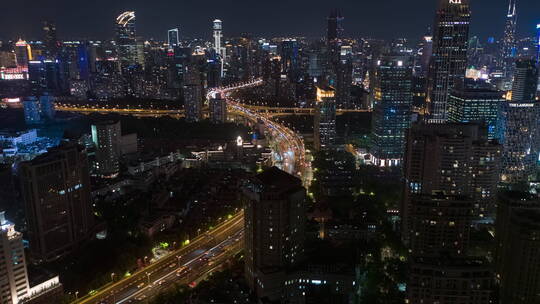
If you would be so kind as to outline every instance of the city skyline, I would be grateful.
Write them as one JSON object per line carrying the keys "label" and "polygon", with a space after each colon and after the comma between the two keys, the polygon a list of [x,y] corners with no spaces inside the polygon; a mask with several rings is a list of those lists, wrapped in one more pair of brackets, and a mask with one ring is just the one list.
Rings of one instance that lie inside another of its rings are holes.
{"label": "city skyline", "polygon": [[[330,10],[335,8],[341,10],[344,16],[345,36],[350,37],[392,38],[403,37],[415,39],[423,35],[432,24],[437,1],[421,0],[420,4],[412,5],[402,1],[392,0],[385,2],[353,3],[343,0],[337,1],[330,5],[324,4],[323,0],[290,2],[278,1],[269,8],[243,0],[235,3],[234,7],[227,3],[217,2],[209,6],[205,3],[192,1],[177,3],[162,1],[149,3],[141,1],[106,3],[102,0],[85,3],[72,3],[66,0],[59,0],[54,7],[34,7],[25,1],[7,3],[7,11],[25,11],[26,18],[19,18],[17,14],[7,14],[0,21],[0,37],[6,39],[42,39],[42,22],[47,19],[57,23],[59,38],[64,39],[82,38],[101,39],[111,39],[114,35],[114,20],[120,12],[134,9],[137,13],[139,34],[146,38],[166,40],[167,30],[174,27],[179,27],[181,37],[195,37],[210,38],[212,34],[210,28],[212,20],[219,18],[223,20],[225,36],[233,36],[244,32],[247,27],[252,35],[301,35],[309,37],[319,37],[326,27],[324,20]],[[508,4],[507,0],[499,0],[494,3],[483,0],[472,2],[471,36],[502,38]],[[540,3],[520,1],[517,5],[517,37],[533,36],[536,24],[540,21],[534,13],[540,9]],[[396,35],[395,27],[401,28]],[[393,21],[392,26],[388,26],[389,20]]]}

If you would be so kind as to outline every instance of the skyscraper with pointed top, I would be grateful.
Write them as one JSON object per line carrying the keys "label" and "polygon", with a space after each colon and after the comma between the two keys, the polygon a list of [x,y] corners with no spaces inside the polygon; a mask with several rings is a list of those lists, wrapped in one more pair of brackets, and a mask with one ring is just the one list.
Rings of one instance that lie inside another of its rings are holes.
{"label": "skyscraper with pointed top", "polygon": [[448,117],[447,104],[449,94],[453,87],[464,79],[467,61],[467,57],[470,17],[470,9],[469,0],[439,0],[439,4],[434,25],[433,42],[433,52],[430,64],[428,80],[427,100],[427,104],[426,108],[429,113],[428,121],[431,123],[445,123]]}
{"label": "skyscraper with pointed top", "polygon": [[508,13],[507,12],[506,22],[502,44],[501,55],[501,61],[503,73],[505,80],[505,87],[509,89],[512,80],[514,61],[516,50],[516,40],[517,18],[517,13],[516,8],[517,0],[509,0]]}

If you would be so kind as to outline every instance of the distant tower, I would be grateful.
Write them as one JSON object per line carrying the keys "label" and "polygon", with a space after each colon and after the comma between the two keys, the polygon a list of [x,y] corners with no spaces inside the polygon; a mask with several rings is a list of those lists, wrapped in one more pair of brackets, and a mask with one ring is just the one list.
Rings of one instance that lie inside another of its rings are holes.
{"label": "distant tower", "polygon": [[136,64],[138,60],[138,51],[136,35],[136,16],[134,11],[126,11],[118,16],[116,19],[116,44],[118,55],[119,60],[122,66],[125,67]]}
{"label": "distant tower", "polygon": [[225,51],[222,47],[222,41],[221,41],[223,36],[222,29],[223,29],[222,25],[222,21],[218,19],[217,19],[213,21],[213,27],[214,45],[214,49],[217,56],[218,54],[221,58],[221,63],[222,65],[221,70],[221,74],[222,78],[224,74],[223,72],[224,68],[225,54],[226,56]]}
{"label": "distant tower", "polygon": [[56,25],[52,22],[48,21],[45,21],[43,25],[44,37],[45,51],[47,59],[55,59],[58,54],[59,44],[57,37],[56,29]]}
{"label": "distant tower", "polygon": [[173,28],[168,31],[168,41],[169,49],[174,49],[174,48],[179,46],[179,29],[177,28]]}
{"label": "distant tower", "polygon": [[[516,46],[516,39],[517,17],[516,4],[517,0],[509,0],[509,4],[504,34],[502,47],[501,54],[501,61],[504,75],[506,83],[511,84],[511,80],[513,75],[513,71],[514,61]],[[510,85],[506,85],[507,88]]]}
{"label": "distant tower", "polygon": [[540,23],[536,25],[537,33],[537,65],[540,65]]}
{"label": "distant tower", "polygon": [[225,123],[227,119],[227,105],[226,100],[222,97],[220,93],[217,93],[216,95],[212,97],[209,101],[210,113],[210,120],[215,124]]}
{"label": "distant tower", "polygon": [[15,50],[17,66],[22,67],[27,67],[29,62],[32,58],[31,48],[29,44],[25,41],[21,39],[20,39],[16,42],[16,46]]}
{"label": "distant tower", "polygon": [[97,174],[104,178],[115,178],[119,173],[119,160],[121,145],[121,125],[119,121],[102,121],[91,126],[92,134],[92,140],[96,148],[96,163],[95,165]]}
{"label": "distant tower", "polygon": [[447,119],[447,102],[449,94],[455,84],[464,79],[467,61],[468,39],[469,34],[470,14],[469,0],[440,0],[439,6],[437,11],[433,39],[433,52],[430,67],[428,83],[428,93],[427,106],[429,113],[429,122],[434,123],[444,123]]}
{"label": "distant tower", "polygon": [[344,31],[343,26],[342,24],[344,19],[341,14],[338,10],[333,10],[327,20],[327,42],[330,43],[335,41],[341,39]]}
{"label": "distant tower", "polygon": [[315,109],[314,126],[314,138],[316,150],[327,149],[334,147],[336,136],[336,108],[335,89],[332,87],[317,87],[317,97]]}

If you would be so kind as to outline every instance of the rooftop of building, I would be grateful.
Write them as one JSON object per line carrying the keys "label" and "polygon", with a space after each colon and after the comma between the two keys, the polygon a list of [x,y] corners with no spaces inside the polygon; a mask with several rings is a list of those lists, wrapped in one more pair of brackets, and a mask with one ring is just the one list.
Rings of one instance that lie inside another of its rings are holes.
{"label": "rooftop of building", "polygon": [[285,192],[296,189],[302,187],[302,183],[300,179],[276,167],[272,167],[255,176],[255,180],[260,184],[267,190],[272,190],[281,192]]}

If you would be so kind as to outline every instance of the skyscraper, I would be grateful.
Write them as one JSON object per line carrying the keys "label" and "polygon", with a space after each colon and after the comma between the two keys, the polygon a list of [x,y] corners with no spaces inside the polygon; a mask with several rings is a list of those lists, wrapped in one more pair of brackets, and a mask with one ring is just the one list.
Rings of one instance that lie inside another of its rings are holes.
{"label": "skyscraper", "polygon": [[281,54],[282,72],[286,74],[291,80],[296,81],[299,76],[300,72],[300,66],[299,45],[297,39],[287,39],[282,42],[281,47]]}
{"label": "skyscraper", "polygon": [[375,70],[373,89],[374,113],[373,111],[372,125],[373,145],[371,153],[373,155],[375,164],[382,167],[402,165],[403,153],[405,145],[405,134],[410,125],[412,110],[412,64],[411,60],[408,56],[387,54],[383,56],[377,63]]}
{"label": "skyscraper", "polygon": [[41,113],[41,109],[39,101],[39,99],[35,97],[31,96],[32,97],[27,97],[23,102],[24,115],[26,124],[29,125],[39,124],[43,122]]}
{"label": "skyscraper", "polygon": [[122,69],[138,63],[138,52],[136,34],[136,16],[134,11],[126,11],[118,16],[116,20],[116,44],[118,56]]}
{"label": "skyscraper", "polygon": [[17,304],[20,300],[29,296],[29,284],[25,258],[22,233],[16,231],[14,224],[6,220],[4,212],[2,210],[0,213],[0,303],[11,304]]}
{"label": "skyscraper", "polygon": [[489,139],[494,139],[498,136],[496,131],[499,116],[500,106],[505,101],[504,96],[504,92],[497,90],[490,85],[480,86],[476,87],[468,84],[468,78],[463,85],[458,85],[452,91],[448,103],[448,118],[449,122],[460,123],[469,123],[474,122],[483,124],[487,126]]}
{"label": "skyscraper", "polygon": [[58,61],[54,60],[35,60],[29,61],[28,68],[28,78],[29,76],[31,94],[35,96],[39,96],[45,93],[53,95],[58,94],[61,90],[61,81],[59,65]]}
{"label": "skyscraper", "polygon": [[434,27],[433,44],[433,51],[428,79],[427,111],[429,112],[428,121],[434,123],[443,123],[447,121],[447,102],[450,91],[455,85],[465,77],[467,57],[470,15],[469,0],[439,0],[439,4]]}
{"label": "skyscraper", "polygon": [[222,21],[216,18],[213,22],[213,27],[214,47],[215,53],[220,56],[221,62],[221,77],[225,76],[224,75],[224,65],[226,57],[225,48],[223,48],[222,43],[223,34],[222,32],[223,28]]}
{"label": "skyscraper", "polygon": [[92,140],[96,148],[95,165],[95,170],[98,175],[104,178],[115,178],[119,173],[119,159],[121,152],[121,125],[119,121],[102,121],[91,126]]}
{"label": "skyscraper", "polygon": [[516,37],[517,19],[517,15],[516,6],[517,0],[509,0],[509,4],[504,33],[501,52],[501,62],[503,70],[503,76],[506,83],[509,83],[505,87],[510,86],[513,74],[513,68],[516,52]]}
{"label": "skyscraper", "polygon": [[32,161],[21,163],[19,172],[28,230],[31,256],[36,261],[51,261],[66,255],[79,245],[83,241],[90,237],[94,226],[94,221],[91,202],[89,173],[86,150],[80,146],[72,144],[65,144],[51,150]]}
{"label": "skyscraper", "polygon": [[45,50],[45,54],[47,59],[55,60],[59,50],[60,46],[57,36],[55,23],[46,20],[43,24],[44,38]]}
{"label": "skyscraper", "polygon": [[195,122],[200,121],[203,117],[202,109],[203,105],[202,84],[199,71],[195,65],[191,65],[186,68],[184,76],[184,84],[183,88],[184,94],[184,107],[185,111],[186,121],[191,122]]}
{"label": "skyscraper", "polygon": [[220,93],[217,93],[216,95],[212,97],[209,101],[210,113],[210,119],[214,124],[225,123],[227,120],[227,105],[226,100],[222,97]]}
{"label": "skyscraper", "polygon": [[442,192],[448,195],[459,195],[464,196],[473,201],[474,212],[475,218],[488,218],[493,215],[495,207],[493,200],[496,193],[499,174],[499,164],[501,147],[496,143],[487,139],[487,130],[475,124],[434,124],[414,123],[408,132],[404,161],[405,194],[402,203],[401,211],[402,223],[402,236],[404,241],[408,242],[414,233],[413,226],[414,214],[414,203],[421,195],[430,195],[435,192]]}
{"label": "skyscraper", "polygon": [[537,198],[526,194],[510,192],[500,196],[496,226],[496,249],[495,260],[496,272],[500,285],[500,303],[516,303],[531,304],[540,303],[540,204]]}
{"label": "skyscraper", "polygon": [[540,129],[538,123],[540,116],[540,103],[536,100],[536,91],[538,80],[538,70],[534,60],[523,60],[517,60],[516,65],[513,86],[511,94],[511,100],[502,102],[498,129],[500,133],[498,136],[503,147],[501,180],[505,183],[512,183],[525,182],[533,178],[536,172],[540,146]]}
{"label": "skyscraper", "polygon": [[24,41],[20,39],[16,42],[15,47],[15,52],[16,56],[17,66],[23,67],[27,67],[29,62],[32,58],[31,46],[25,41]]}
{"label": "skyscraper", "polygon": [[168,36],[167,34],[168,39],[168,43],[169,49],[173,49],[179,46],[179,30],[178,28],[174,28],[169,30],[168,31]]}
{"label": "skyscraper", "polygon": [[316,150],[327,149],[334,146],[336,138],[336,110],[335,89],[331,87],[317,87],[317,96],[315,108],[314,127],[314,145]]}
{"label": "skyscraper", "polygon": [[251,179],[245,186],[242,193],[242,198],[244,202],[245,252],[245,276],[249,287],[260,298],[266,297],[272,301],[279,300],[282,295],[286,270],[298,264],[304,257],[305,201],[306,192],[302,185],[301,180],[277,168],[273,167]]}
{"label": "skyscraper", "polygon": [[338,10],[337,9],[332,11],[327,19],[327,42],[329,43],[334,42],[337,40],[342,39],[343,33],[344,32],[343,23],[344,18]]}

